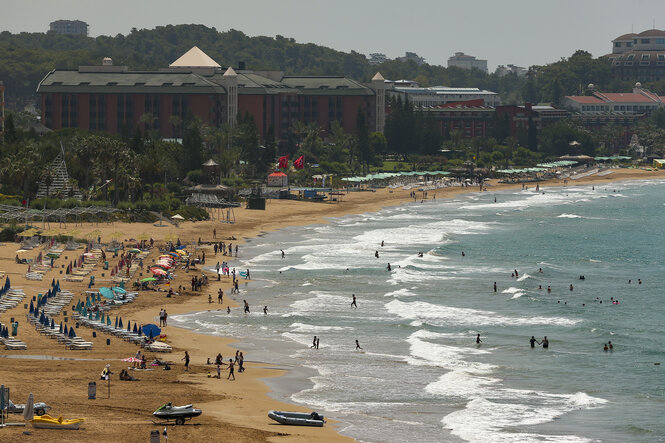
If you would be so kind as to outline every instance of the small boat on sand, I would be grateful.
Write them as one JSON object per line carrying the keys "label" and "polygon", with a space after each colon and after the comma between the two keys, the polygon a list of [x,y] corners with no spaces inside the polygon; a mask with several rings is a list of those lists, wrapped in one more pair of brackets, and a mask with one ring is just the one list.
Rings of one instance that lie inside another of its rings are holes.
{"label": "small boat on sand", "polygon": [[268,412],[268,417],[282,424],[289,425],[322,427],[325,422],[324,420],[324,416],[315,412],[309,413],[277,411],[272,410]]}
{"label": "small boat on sand", "polygon": [[29,421],[34,428],[43,429],[59,429],[78,430],[80,425],[84,420],[83,418],[73,419],[63,419],[61,416],[57,419],[46,414],[40,416],[36,416]]}
{"label": "small boat on sand", "polygon": [[163,420],[175,420],[176,425],[182,425],[187,420],[201,415],[202,411],[201,409],[194,408],[192,404],[181,406],[173,406],[172,403],[167,403],[156,410],[152,415]]}

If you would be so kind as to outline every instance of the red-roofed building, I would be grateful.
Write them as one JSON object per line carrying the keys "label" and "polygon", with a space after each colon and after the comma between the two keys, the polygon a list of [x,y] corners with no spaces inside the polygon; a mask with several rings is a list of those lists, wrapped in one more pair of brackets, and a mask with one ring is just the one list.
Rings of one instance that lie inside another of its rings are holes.
{"label": "red-roofed building", "polygon": [[567,107],[578,113],[588,115],[614,113],[640,115],[649,115],[654,111],[664,106],[665,102],[665,97],[661,97],[654,93],[646,89],[642,88],[639,81],[631,93],[606,93],[592,89],[593,96],[566,96],[564,102]]}

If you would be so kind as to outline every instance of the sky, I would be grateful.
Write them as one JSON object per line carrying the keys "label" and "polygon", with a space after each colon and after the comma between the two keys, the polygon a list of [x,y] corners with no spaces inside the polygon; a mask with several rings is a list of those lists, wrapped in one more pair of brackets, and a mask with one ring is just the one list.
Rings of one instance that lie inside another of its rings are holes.
{"label": "sky", "polygon": [[512,64],[525,67],[552,63],[583,49],[597,57],[611,52],[611,40],[624,33],[639,32],[652,28],[665,29],[665,0],[410,0],[328,0],[190,0],[186,1],[158,0],[0,0],[0,31],[18,32],[46,32],[50,22],[59,19],[78,19],[89,23],[90,36],[126,34],[133,28],[142,29],[171,24],[203,24],[221,31],[236,29],[250,36],[281,36],[293,38],[300,43],[315,43],[346,52],[353,50],[366,55],[373,52],[385,53],[389,58],[401,57],[406,51],[415,52],[431,64],[446,66],[448,57],[460,51],[487,60],[491,72],[499,65]]}

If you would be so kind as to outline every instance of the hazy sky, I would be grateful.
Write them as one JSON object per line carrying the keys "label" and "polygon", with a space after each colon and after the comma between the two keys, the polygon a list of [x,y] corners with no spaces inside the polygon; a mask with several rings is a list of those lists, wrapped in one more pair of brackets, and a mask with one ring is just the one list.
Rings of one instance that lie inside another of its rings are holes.
{"label": "hazy sky", "polygon": [[355,50],[360,53],[381,52],[392,58],[403,55],[405,51],[416,52],[432,64],[446,65],[448,57],[458,50],[487,60],[491,71],[499,64],[513,64],[524,66],[549,63],[571,55],[576,49],[584,49],[597,56],[611,52],[611,39],[625,33],[643,31],[654,27],[665,30],[665,0],[410,0],[328,0],[190,0],[186,1],[156,0],[0,0],[0,30],[13,32],[46,32],[51,21],[58,19],[80,19],[90,24],[90,36],[126,34],[133,28],[152,28],[158,25],[191,23],[202,24],[221,30],[233,28],[252,36],[258,35],[291,37],[302,43],[312,42],[344,51]]}

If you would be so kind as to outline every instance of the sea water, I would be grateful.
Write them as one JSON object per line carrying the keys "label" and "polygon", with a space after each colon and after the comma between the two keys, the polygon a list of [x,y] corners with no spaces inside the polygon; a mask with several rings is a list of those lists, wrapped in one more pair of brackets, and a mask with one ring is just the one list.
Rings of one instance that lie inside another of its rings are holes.
{"label": "sea water", "polygon": [[[256,238],[242,247],[237,270],[250,269],[253,280],[234,298],[249,301],[251,313],[216,311],[175,316],[179,324],[206,333],[237,337],[249,360],[260,359],[299,369],[281,392],[285,400],[301,404],[340,421],[340,431],[364,442],[440,441],[509,442],[665,441],[665,349],[664,345],[665,283],[664,247],[665,235],[665,181],[639,181],[611,184],[474,193],[450,199],[421,200],[373,213],[331,219],[328,224],[285,229]],[[529,347],[530,336],[549,338],[549,349]],[[310,348],[315,335],[320,338],[320,349]],[[351,307],[352,293],[357,296],[357,309]],[[602,349],[609,340],[614,346],[611,352]],[[356,338],[363,350],[354,349]]]}

